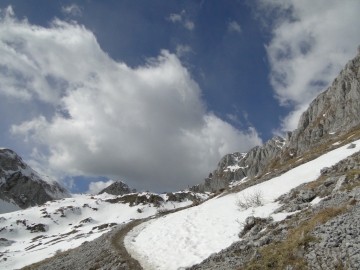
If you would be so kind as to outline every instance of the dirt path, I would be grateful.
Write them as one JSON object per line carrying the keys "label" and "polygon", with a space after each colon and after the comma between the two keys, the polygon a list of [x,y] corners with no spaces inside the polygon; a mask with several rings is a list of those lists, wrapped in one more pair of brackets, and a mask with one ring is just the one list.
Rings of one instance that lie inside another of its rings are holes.
{"label": "dirt path", "polygon": [[[87,269],[92,270],[98,269],[131,270],[141,270],[143,269],[138,261],[131,257],[131,256],[127,251],[124,244],[124,239],[128,232],[138,225],[151,219],[151,217],[147,217],[149,218],[134,220],[129,223],[119,225],[111,231],[90,242],[86,241],[77,248],[62,252],[50,258],[45,259],[39,262],[20,268],[24,270],[36,269],[41,270],[75,270],[79,269],[83,270]],[[158,214],[158,217],[186,209],[194,206],[198,204],[194,204],[192,205],[175,209],[162,213]]]}
{"label": "dirt path", "polygon": [[127,251],[124,244],[124,239],[128,232],[138,225],[148,220],[149,219],[142,219],[140,220],[135,220],[130,223],[122,229],[115,233],[111,240],[112,245],[113,245],[123,259],[126,260],[131,270],[132,269],[137,270],[141,270],[143,269],[138,261],[131,257],[129,253]]}
{"label": "dirt path", "polygon": [[52,257],[25,267],[21,270],[39,269],[37,270],[56,270],[60,269],[64,270],[85,269],[93,270],[98,269],[140,270],[144,269],[140,265],[138,261],[131,257],[124,245],[124,238],[128,232],[138,225],[148,220],[149,219],[141,219],[139,220],[135,220],[127,224],[121,225],[109,232],[90,242],[84,242],[81,246],[58,254]]}

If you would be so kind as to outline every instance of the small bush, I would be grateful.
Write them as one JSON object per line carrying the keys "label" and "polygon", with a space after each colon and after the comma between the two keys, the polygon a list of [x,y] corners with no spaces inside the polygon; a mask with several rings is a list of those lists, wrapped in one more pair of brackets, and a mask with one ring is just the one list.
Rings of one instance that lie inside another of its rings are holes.
{"label": "small bush", "polygon": [[157,214],[162,215],[167,213],[171,211],[165,208],[157,208]]}
{"label": "small bush", "polygon": [[253,193],[243,193],[236,199],[235,204],[241,209],[239,210],[244,210],[248,209],[252,207],[256,207],[264,205],[263,193],[262,192],[260,189],[256,189]]}

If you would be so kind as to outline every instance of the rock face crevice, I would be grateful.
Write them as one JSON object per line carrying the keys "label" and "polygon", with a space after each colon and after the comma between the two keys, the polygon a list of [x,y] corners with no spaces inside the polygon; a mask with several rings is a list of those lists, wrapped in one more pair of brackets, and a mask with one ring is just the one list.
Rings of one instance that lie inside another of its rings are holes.
{"label": "rock face crevice", "polygon": [[232,182],[249,179],[265,173],[274,163],[283,164],[291,159],[298,157],[310,150],[329,142],[335,140],[343,135],[347,134],[351,131],[360,128],[360,45],[356,57],[348,62],[338,76],[327,90],[317,96],[310,104],[308,108],[301,116],[296,129],[291,132],[287,132],[285,138],[277,136],[271,139],[262,146],[257,146],[246,153],[241,153],[237,152],[225,155],[220,161],[216,169],[205,179],[198,185],[191,187],[190,190],[197,192],[211,192],[229,187]]}

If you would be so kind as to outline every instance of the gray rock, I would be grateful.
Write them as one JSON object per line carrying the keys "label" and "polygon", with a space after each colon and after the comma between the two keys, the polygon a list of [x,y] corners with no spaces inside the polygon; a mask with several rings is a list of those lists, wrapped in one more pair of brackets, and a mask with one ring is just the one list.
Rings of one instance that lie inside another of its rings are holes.
{"label": "gray rock", "polygon": [[270,161],[279,156],[285,143],[285,139],[278,136],[271,139],[262,146],[258,146],[245,153],[241,153],[237,152],[232,154],[225,155],[220,161],[217,167],[213,172],[211,178],[206,178],[198,185],[191,187],[190,190],[197,192],[213,192],[228,187],[230,182],[240,180],[246,177],[251,178],[263,173],[266,166]]}
{"label": "gray rock", "polygon": [[325,180],[323,184],[326,188],[327,187],[334,184],[336,181],[336,177],[332,177],[328,178],[326,181]]}
{"label": "gray rock", "polygon": [[[9,149],[0,149],[0,200],[10,203],[12,202],[23,209],[33,206],[43,204],[48,201],[72,196],[69,193],[55,181],[52,180],[45,176],[39,174],[28,166],[15,152]],[[1,208],[0,213],[2,213]]]}
{"label": "gray rock", "polygon": [[316,194],[311,190],[300,190],[298,195],[297,197],[298,201],[305,203],[307,202],[311,202],[316,196]]}
{"label": "gray rock", "polygon": [[[360,53],[354,59],[349,61],[339,75],[328,89],[316,97],[311,103],[306,111],[302,114],[297,127],[294,131],[286,133],[286,138],[276,137],[270,140],[263,145],[255,147],[246,153],[238,153],[228,154],[223,157],[211,176],[198,185],[191,188],[194,192],[215,191],[227,187],[233,181],[240,180],[246,177],[249,179],[263,174],[276,162],[282,164],[289,160],[299,156],[312,149],[330,141],[334,141],[341,136],[360,126],[360,75]],[[321,173],[326,174],[328,169],[324,168]],[[233,166],[231,170],[228,166]],[[356,147],[351,144],[350,147]]]}
{"label": "gray rock", "polygon": [[113,195],[122,195],[131,193],[131,190],[128,185],[124,183],[121,181],[116,181],[116,182],[107,187],[99,192],[98,194],[107,193]]}
{"label": "gray rock", "polygon": [[356,147],[356,144],[352,143],[346,148],[348,149],[352,149]]}
{"label": "gray rock", "polygon": [[[349,61],[339,75],[333,82],[331,86],[325,91],[317,96],[311,103],[306,111],[302,115],[298,124],[297,129],[293,131],[287,145],[287,149],[293,149],[295,156],[299,155],[312,148],[320,145],[330,140],[335,136],[339,136],[348,132],[353,128],[359,126],[360,122],[360,79],[358,75],[360,64],[360,55],[358,54],[354,59]],[[335,132],[335,134],[329,134]]]}

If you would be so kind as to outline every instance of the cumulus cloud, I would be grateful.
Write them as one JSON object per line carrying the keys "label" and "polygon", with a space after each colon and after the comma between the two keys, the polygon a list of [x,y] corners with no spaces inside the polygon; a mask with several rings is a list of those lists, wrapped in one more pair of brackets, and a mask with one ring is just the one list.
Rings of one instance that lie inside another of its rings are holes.
{"label": "cumulus cloud", "polygon": [[236,32],[241,33],[242,29],[241,31],[241,27],[236,21],[232,21],[228,23],[228,32]]}
{"label": "cumulus cloud", "polygon": [[[134,188],[154,190],[171,190],[183,188],[190,184],[196,184],[213,169],[224,154],[235,151],[245,151],[254,146],[262,143],[255,129],[239,130],[207,111],[201,96],[201,90],[177,56],[163,49],[158,57],[148,59],[147,64],[132,69],[124,63],[115,61],[102,51],[92,32],[73,22],[69,23],[55,19],[49,28],[34,26],[25,21],[18,21],[11,12],[7,10],[0,20],[0,52],[5,57],[0,57],[0,76],[9,78],[5,86],[1,81],[0,94],[19,99],[17,94],[22,88],[27,94],[28,103],[37,100],[54,108],[55,113],[48,115],[40,114],[34,117],[29,114],[24,116],[25,121],[12,125],[11,131],[13,135],[21,136],[42,155],[38,162],[43,163],[63,177],[84,176],[104,176],[110,179],[121,179]],[[21,89],[14,83],[21,78]],[[12,86],[10,94],[6,88]]]}
{"label": "cumulus cloud", "polygon": [[105,182],[103,181],[91,182],[89,185],[89,191],[88,189],[87,193],[92,194],[98,194],[100,191],[114,183],[114,181],[113,180],[109,180]]}
{"label": "cumulus cloud", "polygon": [[294,129],[301,114],[318,94],[326,89],[344,66],[346,62],[355,56],[357,47],[360,43],[360,28],[354,26],[360,24],[358,13],[360,9],[360,2],[351,0],[338,1],[334,0],[325,0],[313,1],[309,0],[299,1],[276,0],[272,1],[258,0],[256,16],[263,22],[266,29],[271,31],[272,39],[266,47],[271,70],[270,80],[280,104],[293,108],[292,112],[282,120],[281,132]]}
{"label": "cumulus cloud", "polygon": [[73,16],[82,16],[82,10],[78,5],[74,4],[72,4],[72,5],[64,7],[62,7],[62,12]]}
{"label": "cumulus cloud", "polygon": [[186,12],[184,10],[179,14],[170,14],[170,15],[167,19],[172,22],[175,23],[180,23],[186,28],[189,30],[193,30],[195,28],[195,24],[191,21],[186,18]]}

